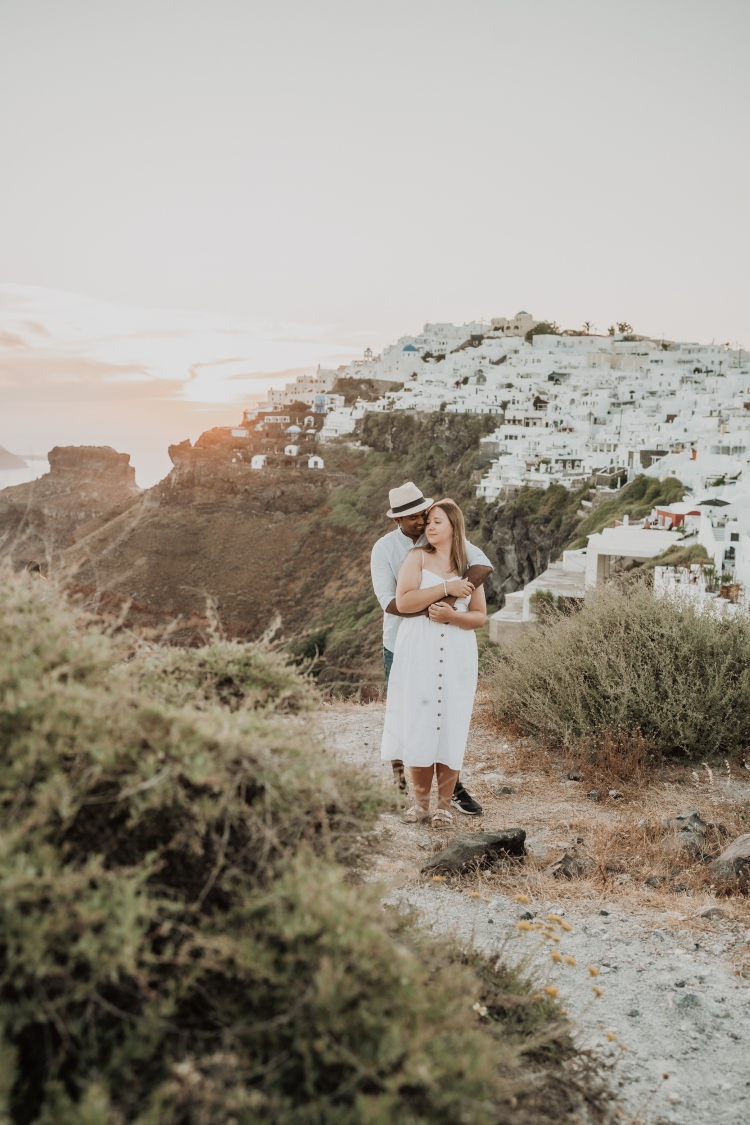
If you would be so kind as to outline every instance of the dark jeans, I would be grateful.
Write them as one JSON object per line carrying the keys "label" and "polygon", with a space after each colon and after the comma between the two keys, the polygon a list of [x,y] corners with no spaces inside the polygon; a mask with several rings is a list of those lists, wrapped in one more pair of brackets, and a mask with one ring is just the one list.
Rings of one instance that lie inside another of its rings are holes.
{"label": "dark jeans", "polygon": [[383,660],[386,685],[386,691],[388,684],[389,678],[393,662],[394,656],[393,652],[384,647],[383,648]]}

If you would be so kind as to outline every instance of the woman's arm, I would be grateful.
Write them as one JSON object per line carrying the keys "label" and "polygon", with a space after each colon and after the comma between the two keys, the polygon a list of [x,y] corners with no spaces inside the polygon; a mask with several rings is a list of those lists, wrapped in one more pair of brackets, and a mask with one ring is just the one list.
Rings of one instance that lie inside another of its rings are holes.
{"label": "woman's arm", "polygon": [[[400,614],[417,614],[446,595],[443,583],[420,590],[422,567],[421,550],[410,551],[400,569],[397,583],[396,604]],[[468,596],[473,590],[471,583],[463,579],[449,579],[447,583],[448,593],[457,596]]]}
{"label": "woman's arm", "polygon": [[420,550],[412,550],[406,557],[399,571],[396,595],[396,606],[400,613],[418,613],[445,595],[442,585],[420,590],[422,567],[422,556]]}
{"label": "woman's arm", "polygon": [[447,605],[444,601],[440,601],[430,606],[429,613],[430,620],[437,622],[455,625],[462,629],[475,630],[482,627],[486,620],[486,601],[484,591],[481,587],[473,591],[467,612],[459,612]]}

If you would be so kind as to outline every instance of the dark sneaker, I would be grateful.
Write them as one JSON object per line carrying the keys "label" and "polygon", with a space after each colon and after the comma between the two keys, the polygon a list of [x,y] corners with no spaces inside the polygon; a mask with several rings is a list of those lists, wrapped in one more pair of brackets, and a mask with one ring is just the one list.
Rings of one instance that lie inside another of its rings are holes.
{"label": "dark sneaker", "polygon": [[482,814],[482,806],[475,800],[471,796],[459,780],[455,787],[451,802],[453,806],[465,815],[476,816]]}

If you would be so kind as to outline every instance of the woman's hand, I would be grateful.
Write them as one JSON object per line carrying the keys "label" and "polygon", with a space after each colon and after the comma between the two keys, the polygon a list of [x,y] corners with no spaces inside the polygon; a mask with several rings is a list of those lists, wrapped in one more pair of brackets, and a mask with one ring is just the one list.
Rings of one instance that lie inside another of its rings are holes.
{"label": "woman's hand", "polygon": [[459,616],[454,609],[443,601],[439,601],[430,605],[428,612],[430,620],[436,623],[444,624],[453,623],[454,619]]}
{"label": "woman's hand", "polygon": [[449,595],[458,598],[470,597],[475,588],[473,584],[465,578],[456,578],[447,580],[447,589]]}

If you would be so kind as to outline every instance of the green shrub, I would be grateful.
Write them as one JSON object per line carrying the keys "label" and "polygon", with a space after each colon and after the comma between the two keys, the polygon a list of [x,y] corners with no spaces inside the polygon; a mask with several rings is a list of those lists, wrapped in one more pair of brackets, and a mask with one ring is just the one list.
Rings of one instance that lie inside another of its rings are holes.
{"label": "green shrub", "polygon": [[671,477],[660,480],[643,475],[639,475],[630,483],[616,492],[612,497],[599,504],[575,529],[575,547],[582,547],[586,546],[588,536],[601,531],[626,515],[632,520],[637,520],[650,515],[654,505],[666,505],[681,501],[684,495],[685,487],[678,479]]}
{"label": "green shrub", "polygon": [[[389,799],[366,774],[325,753],[301,718],[272,715],[273,688],[261,710],[236,709],[202,673],[177,679],[180,697],[192,681],[200,708],[170,703],[158,675],[144,691],[143,669],[114,663],[115,643],[80,618],[49,584],[5,573],[0,588],[0,1121],[14,1125],[385,1125],[392,1122],[482,1125],[568,1120],[570,1104],[583,1104],[562,1064],[573,1048],[560,1035],[556,1004],[530,997],[530,984],[511,971],[462,958],[382,908],[379,888],[356,886],[350,874]],[[276,669],[269,677],[281,699],[285,682]],[[539,1073],[539,1047],[546,1042],[548,1071]],[[488,1007],[483,1025],[471,1007],[477,1000]],[[523,1051],[534,1050],[534,1069],[524,1067]]]}
{"label": "green shrub", "polygon": [[495,716],[502,723],[515,723],[523,733],[537,735],[556,745],[616,732],[641,732],[653,753],[699,759],[712,754],[739,754],[750,742],[750,623],[745,615],[725,619],[679,606],[668,598],[657,598],[642,580],[621,585],[611,584],[596,591],[577,615],[542,619],[536,632],[499,657],[491,683]]}
{"label": "green shrub", "polygon": [[139,689],[153,698],[178,707],[188,704],[202,708],[211,705],[222,705],[234,710],[271,710],[277,712],[298,712],[312,709],[318,701],[312,682],[289,666],[288,657],[264,642],[241,643],[216,637],[203,647],[190,649],[166,648],[154,654],[138,657],[133,664]]}

